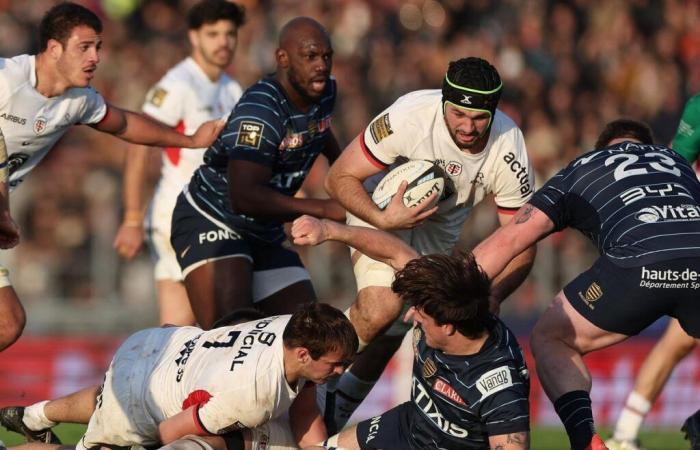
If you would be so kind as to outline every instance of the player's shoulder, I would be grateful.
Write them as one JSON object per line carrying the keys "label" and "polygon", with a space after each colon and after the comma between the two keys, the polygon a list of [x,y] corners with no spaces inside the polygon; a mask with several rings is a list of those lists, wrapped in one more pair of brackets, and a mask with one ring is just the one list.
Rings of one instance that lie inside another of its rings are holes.
{"label": "player's shoulder", "polygon": [[243,93],[243,89],[240,83],[236,80],[225,73],[223,73],[220,78],[219,82],[224,89],[228,92],[239,97]]}
{"label": "player's shoulder", "polygon": [[190,90],[196,88],[196,70],[195,63],[188,57],[178,63],[167,71],[160,80],[156,83],[155,88],[170,89],[177,89]]}
{"label": "player's shoulder", "polygon": [[424,116],[428,109],[433,109],[441,104],[442,95],[440,90],[436,89],[424,89],[410,92],[399,97],[389,108],[392,113],[402,114],[408,117],[416,117],[415,114],[418,113],[420,117]]}
{"label": "player's shoulder", "polygon": [[6,80],[6,81],[14,83],[26,82],[30,79],[33,66],[33,60],[34,56],[32,55],[23,54],[8,58],[0,58],[0,72]]}

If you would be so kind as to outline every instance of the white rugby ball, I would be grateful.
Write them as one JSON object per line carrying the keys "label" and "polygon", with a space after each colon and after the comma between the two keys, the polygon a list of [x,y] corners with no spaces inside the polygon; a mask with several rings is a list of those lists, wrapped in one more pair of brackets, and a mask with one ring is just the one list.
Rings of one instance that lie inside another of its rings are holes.
{"label": "white rugby ball", "polygon": [[382,211],[386,208],[397,191],[403,181],[407,181],[408,185],[403,197],[403,204],[408,207],[416,207],[428,198],[433,192],[437,192],[434,203],[439,199],[443,192],[445,185],[445,174],[441,167],[429,160],[411,160],[396,167],[392,170],[380,181],[372,194],[372,199]]}

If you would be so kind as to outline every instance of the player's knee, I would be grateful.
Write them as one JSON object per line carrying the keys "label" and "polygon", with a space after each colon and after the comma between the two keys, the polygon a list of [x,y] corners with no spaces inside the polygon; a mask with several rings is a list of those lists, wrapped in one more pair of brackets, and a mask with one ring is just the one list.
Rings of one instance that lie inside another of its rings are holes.
{"label": "player's knee", "polygon": [[21,335],[26,324],[26,316],[23,308],[19,304],[18,308],[14,308],[0,320],[0,351],[1,351],[13,344]]}

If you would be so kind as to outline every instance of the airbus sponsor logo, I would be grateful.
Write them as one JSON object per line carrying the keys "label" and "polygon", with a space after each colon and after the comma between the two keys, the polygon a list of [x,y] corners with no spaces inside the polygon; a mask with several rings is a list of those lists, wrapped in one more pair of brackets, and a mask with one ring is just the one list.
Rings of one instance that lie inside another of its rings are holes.
{"label": "airbus sponsor logo", "polygon": [[21,125],[25,125],[27,120],[24,118],[14,115],[6,113],[2,113],[1,115],[0,113],[0,118],[1,118],[7,121],[15,123]]}
{"label": "airbus sponsor logo", "polygon": [[437,428],[449,435],[459,438],[464,438],[468,436],[468,431],[456,424],[449,421],[444,417],[431,397],[429,391],[413,376],[412,397],[414,403]]}
{"label": "airbus sponsor logo", "polygon": [[645,223],[654,223],[662,221],[694,221],[700,218],[700,206],[687,204],[683,205],[667,205],[646,207],[641,209],[635,216],[636,219]]}

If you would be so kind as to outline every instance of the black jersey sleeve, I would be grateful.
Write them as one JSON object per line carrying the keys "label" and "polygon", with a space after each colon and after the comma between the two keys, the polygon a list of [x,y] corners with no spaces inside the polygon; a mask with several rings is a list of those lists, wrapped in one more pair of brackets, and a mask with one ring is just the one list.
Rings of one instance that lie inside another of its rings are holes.
{"label": "black jersey sleeve", "polygon": [[479,410],[489,436],[529,431],[529,381],[521,376],[511,365],[505,365],[487,372],[477,380],[477,387],[482,395]]}

